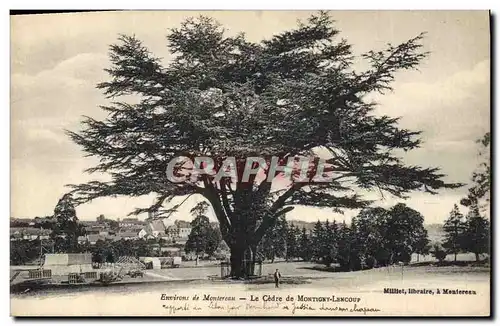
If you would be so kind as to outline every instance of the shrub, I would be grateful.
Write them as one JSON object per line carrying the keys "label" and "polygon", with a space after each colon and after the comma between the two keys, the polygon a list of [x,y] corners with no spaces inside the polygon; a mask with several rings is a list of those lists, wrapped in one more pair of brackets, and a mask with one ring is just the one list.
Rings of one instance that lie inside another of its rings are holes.
{"label": "shrub", "polygon": [[443,250],[439,245],[435,245],[434,248],[433,255],[440,263],[444,261],[447,255],[446,251]]}

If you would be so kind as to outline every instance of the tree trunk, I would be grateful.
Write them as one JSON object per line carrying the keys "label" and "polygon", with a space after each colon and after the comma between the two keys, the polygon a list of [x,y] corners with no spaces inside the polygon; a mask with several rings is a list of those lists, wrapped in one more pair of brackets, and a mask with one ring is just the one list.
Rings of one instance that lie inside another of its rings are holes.
{"label": "tree trunk", "polygon": [[476,262],[479,262],[480,258],[479,253],[475,253],[475,256]]}
{"label": "tree trunk", "polygon": [[252,275],[255,275],[255,270],[257,255],[257,247],[258,246],[254,245],[251,247],[252,257]]}
{"label": "tree trunk", "polygon": [[457,260],[457,252],[455,252],[454,255],[454,262],[458,261]]}
{"label": "tree trunk", "polygon": [[243,263],[244,257],[244,253],[245,249],[237,243],[230,247],[231,255],[230,259],[231,265],[231,277],[236,278],[241,278],[245,276]]}

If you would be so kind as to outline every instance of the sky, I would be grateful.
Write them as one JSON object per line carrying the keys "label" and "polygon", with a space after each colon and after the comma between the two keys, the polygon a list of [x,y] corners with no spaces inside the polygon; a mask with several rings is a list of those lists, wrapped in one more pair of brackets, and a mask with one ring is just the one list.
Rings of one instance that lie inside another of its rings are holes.
{"label": "sky", "polygon": [[[64,185],[81,183],[95,178],[82,172],[97,162],[95,158],[89,158],[65,135],[64,130],[79,130],[83,114],[102,120],[106,114],[98,107],[108,102],[95,85],[108,79],[103,69],[109,67],[108,46],[116,42],[119,34],[137,35],[155,56],[161,57],[166,65],[169,59],[166,37],[169,29],[178,26],[184,19],[201,14],[214,17],[232,34],[244,32],[249,40],[258,41],[295,26],[298,19],[306,19],[312,12],[298,11],[221,11],[215,12],[151,11],[131,12],[113,12],[11,16],[11,217],[29,217],[51,215],[58,200],[69,189]],[[375,97],[379,104],[376,113],[402,117],[401,127],[423,131],[422,138],[424,142],[421,148],[405,155],[407,164],[440,167],[447,176],[446,181],[467,183],[478,163],[476,140],[490,129],[490,46],[488,11],[332,11],[331,14],[342,37],[352,44],[354,53],[358,55],[372,49],[383,49],[387,43],[398,44],[426,31],[423,49],[431,53],[418,70],[398,73],[391,93]],[[367,198],[377,200],[376,205],[389,207],[401,201],[422,213],[427,223],[440,223],[467,192],[467,187],[440,191],[439,196],[413,192],[407,201],[387,196],[382,197],[376,192],[365,194]],[[78,218],[82,220],[95,219],[100,213],[111,219],[123,218],[136,207],[144,207],[153,203],[153,197],[130,198],[123,197],[99,199],[77,207]],[[349,222],[356,211],[348,211],[341,215],[328,209],[297,207],[286,218],[312,222],[325,219]],[[189,210],[202,197],[195,195],[189,198],[171,218],[189,220]],[[186,198],[176,198],[166,208],[179,203]],[[211,211],[210,218],[216,220]]]}

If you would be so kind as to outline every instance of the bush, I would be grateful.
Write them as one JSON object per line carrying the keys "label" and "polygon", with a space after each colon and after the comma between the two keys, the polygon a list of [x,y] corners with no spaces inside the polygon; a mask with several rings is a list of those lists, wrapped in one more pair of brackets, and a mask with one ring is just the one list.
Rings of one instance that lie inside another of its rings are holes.
{"label": "bush", "polygon": [[444,261],[447,255],[447,254],[440,246],[436,245],[434,247],[433,255],[440,263]]}
{"label": "bush", "polygon": [[365,260],[365,265],[367,269],[371,269],[376,267],[377,266],[377,262],[376,258],[372,256],[368,256]]}

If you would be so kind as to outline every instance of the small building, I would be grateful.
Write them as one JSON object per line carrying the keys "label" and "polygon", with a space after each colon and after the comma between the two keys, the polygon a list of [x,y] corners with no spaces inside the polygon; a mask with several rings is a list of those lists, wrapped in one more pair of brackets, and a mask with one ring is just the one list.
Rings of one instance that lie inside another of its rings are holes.
{"label": "small building", "polygon": [[17,228],[13,227],[15,228],[10,228],[10,232],[11,240],[35,240],[39,239],[43,240],[48,239],[50,238],[51,230],[35,228],[31,227],[25,227]]}
{"label": "small building", "polygon": [[154,220],[149,223],[139,232],[138,236],[141,238],[156,238],[164,234],[166,234],[166,230],[165,226],[161,220]]}
{"label": "small building", "polygon": [[136,239],[139,237],[138,233],[129,231],[121,231],[123,232],[118,232],[116,235],[116,237],[118,237],[121,239],[127,240]]}
{"label": "small building", "polygon": [[98,234],[103,231],[105,230],[103,226],[99,225],[88,225],[90,226],[85,226],[84,229],[87,235],[88,234]]}
{"label": "small building", "polygon": [[139,257],[139,261],[140,261],[145,264],[147,270],[148,269],[161,269],[161,260],[157,257]]}
{"label": "small building", "polygon": [[106,240],[105,236],[97,234],[91,234],[87,236],[87,238],[88,242],[93,245],[97,243],[97,241],[102,240],[100,241],[104,241]]}
{"label": "small building", "polygon": [[45,269],[50,269],[53,275],[67,275],[70,273],[90,273],[94,271],[92,265],[92,255],[89,253],[75,253],[70,254],[45,254],[45,257],[43,267]]}
{"label": "small building", "polygon": [[182,252],[181,248],[175,247],[162,247],[161,250],[162,255],[166,257],[173,257],[182,256]]}
{"label": "small building", "polygon": [[145,222],[140,220],[137,218],[123,218],[125,219],[118,221],[120,229],[121,228],[131,227],[135,227],[139,226],[141,227],[147,224]]}

